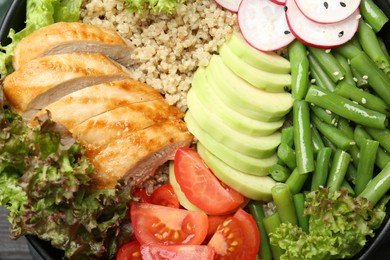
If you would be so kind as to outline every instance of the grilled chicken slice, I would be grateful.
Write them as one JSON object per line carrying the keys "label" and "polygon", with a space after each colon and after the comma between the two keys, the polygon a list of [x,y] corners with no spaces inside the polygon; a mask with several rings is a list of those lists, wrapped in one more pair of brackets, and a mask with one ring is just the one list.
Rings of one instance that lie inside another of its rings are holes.
{"label": "grilled chicken slice", "polygon": [[37,111],[66,95],[89,86],[111,81],[120,80],[130,77],[130,73],[125,69],[102,54],[96,53],[92,54],[70,53],[50,56],[46,56],[41,58],[32,60],[6,77],[4,81],[4,88],[5,94],[11,106],[15,112],[22,114],[25,119],[29,121]]}
{"label": "grilled chicken slice", "polygon": [[[92,117],[96,116],[105,112],[122,106],[126,106],[131,104],[157,100],[163,101],[163,98],[158,91],[143,83],[130,79],[105,83],[88,87],[65,96],[44,108],[36,115],[38,118],[46,114],[46,111],[50,111],[52,119],[58,123],[60,123],[70,130],[76,126]],[[36,125],[36,121],[34,116],[32,125]]]}
{"label": "grilled chicken slice", "polygon": [[122,135],[112,141],[102,148],[102,147],[91,145],[87,145],[86,157],[88,156],[98,173],[92,176],[92,189],[100,189],[113,188],[118,182],[124,185],[132,184],[138,185],[153,175],[159,167],[169,160],[173,159],[178,148],[185,146],[189,146],[193,137],[188,131],[184,122],[180,119],[174,120],[169,119],[161,123],[158,123],[144,129],[132,132],[127,135]]}
{"label": "grilled chicken slice", "polygon": [[102,53],[114,60],[125,66],[134,64],[130,56],[134,48],[127,43],[116,31],[103,27],[75,22],[71,23],[60,22],[42,28],[34,32],[22,40],[15,49],[15,54],[13,58],[13,68],[17,69],[31,60],[42,56],[65,53],[78,52],[86,52],[90,53],[95,52]]}
{"label": "grilled chicken slice", "polygon": [[119,138],[119,139],[128,135],[129,133],[144,129],[167,120],[175,120],[183,118],[183,113],[175,107],[169,105],[163,100],[158,100],[136,103],[129,105],[116,108],[107,112],[91,118],[69,130],[74,137],[80,140],[81,144],[85,146],[92,146],[97,148],[95,150]]}

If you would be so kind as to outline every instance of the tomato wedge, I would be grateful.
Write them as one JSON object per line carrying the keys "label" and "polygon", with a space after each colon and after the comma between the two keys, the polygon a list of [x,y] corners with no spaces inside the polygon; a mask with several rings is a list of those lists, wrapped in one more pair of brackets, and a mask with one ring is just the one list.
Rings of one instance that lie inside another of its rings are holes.
{"label": "tomato wedge", "polygon": [[206,238],[203,244],[207,244],[211,238],[217,230],[219,225],[221,225],[227,218],[233,216],[231,215],[209,215],[208,218],[208,230]]}
{"label": "tomato wedge", "polygon": [[228,217],[219,227],[209,242],[209,245],[216,251],[215,259],[230,259],[251,260],[256,259],[260,244],[260,234],[257,226],[252,216],[240,208],[232,217]]}
{"label": "tomato wedge", "polygon": [[154,204],[133,202],[130,207],[130,215],[135,235],[140,244],[148,244],[152,243],[157,244],[168,245],[193,244],[198,245],[202,243],[206,236],[208,227],[208,218],[206,214],[202,212],[189,211],[184,209],[178,209]]}
{"label": "tomato wedge", "polygon": [[190,202],[207,213],[212,215],[221,214],[225,214],[239,207],[244,201],[244,196],[238,192],[219,181],[203,161],[197,152],[193,149],[185,147],[186,148],[179,148],[175,155],[174,168],[175,177],[182,191]]}
{"label": "tomato wedge", "polygon": [[141,246],[141,253],[144,259],[155,260],[164,260],[168,259],[175,260],[213,260],[214,256],[214,251],[210,246],[204,245],[182,245],[168,246],[160,245],[146,244]]}
{"label": "tomato wedge", "polygon": [[167,183],[159,187],[153,191],[150,202],[153,204],[171,207],[174,208],[180,208],[180,204],[178,199],[173,189],[171,184]]}
{"label": "tomato wedge", "polygon": [[132,196],[134,199],[135,200],[139,202],[143,202],[150,203],[151,201],[151,196],[144,190],[146,189],[140,188],[134,188],[132,191]]}
{"label": "tomato wedge", "polygon": [[136,240],[134,240],[125,244],[118,250],[116,258],[118,260],[142,260],[142,257],[140,249],[140,243]]}

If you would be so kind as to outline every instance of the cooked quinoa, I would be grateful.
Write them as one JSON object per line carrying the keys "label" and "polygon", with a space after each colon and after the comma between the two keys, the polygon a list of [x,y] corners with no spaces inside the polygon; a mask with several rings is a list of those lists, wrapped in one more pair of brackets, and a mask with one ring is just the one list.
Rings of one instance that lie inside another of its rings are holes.
{"label": "cooked quinoa", "polygon": [[156,13],[146,10],[142,12],[130,12],[121,0],[84,0],[81,17],[82,22],[97,25],[102,25],[116,29],[121,36],[129,40],[136,50],[132,55],[134,59],[140,61],[137,65],[131,68],[134,78],[150,85],[161,92],[165,97],[168,103],[176,106],[184,112],[187,108],[186,95],[189,89],[193,74],[198,67],[207,65],[212,54],[231,34],[237,27],[236,15],[220,7],[212,0],[187,0],[185,4],[181,4],[172,14]]}

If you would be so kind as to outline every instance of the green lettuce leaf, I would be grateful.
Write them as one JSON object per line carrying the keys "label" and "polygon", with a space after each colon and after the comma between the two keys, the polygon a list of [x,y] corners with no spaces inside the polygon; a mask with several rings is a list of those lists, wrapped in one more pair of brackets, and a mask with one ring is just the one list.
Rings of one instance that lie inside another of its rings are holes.
{"label": "green lettuce leaf", "polygon": [[18,32],[11,29],[8,36],[12,42],[6,46],[0,46],[0,72],[1,78],[3,78],[12,71],[12,67],[11,63],[15,47],[23,38],[42,27],[61,21],[72,22],[78,21],[80,16],[80,9],[82,0],[27,0],[26,11],[26,25],[24,29]]}
{"label": "green lettuce leaf", "polygon": [[368,237],[374,237],[374,230],[379,227],[386,215],[385,208],[388,197],[379,205],[374,208],[368,200],[364,198],[355,198],[349,195],[346,189],[330,194],[328,188],[321,188],[316,191],[308,193],[305,212],[310,217],[309,224],[309,233],[305,232],[299,227],[290,223],[283,223],[277,228],[276,232],[270,234],[270,240],[273,245],[277,245],[285,251],[280,259],[333,259],[350,258],[357,254],[365,245]]}
{"label": "green lettuce leaf", "polygon": [[171,14],[180,3],[184,3],[186,1],[184,0],[123,0],[129,10],[141,12],[146,9],[150,9],[157,13],[162,12],[163,12]]}

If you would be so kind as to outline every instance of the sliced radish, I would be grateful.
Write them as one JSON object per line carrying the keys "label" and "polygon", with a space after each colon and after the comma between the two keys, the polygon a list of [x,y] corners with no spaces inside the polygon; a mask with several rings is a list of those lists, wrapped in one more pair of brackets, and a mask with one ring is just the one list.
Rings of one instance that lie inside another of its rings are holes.
{"label": "sliced radish", "polygon": [[357,10],[360,4],[361,0],[295,0],[296,4],[302,13],[309,19],[319,23],[336,23],[348,18],[350,16]]}
{"label": "sliced radish", "polygon": [[286,2],[286,0],[270,0],[273,2],[279,5],[283,5],[284,6]]}
{"label": "sliced radish", "polygon": [[216,3],[226,9],[232,12],[237,12],[239,8],[239,6],[242,0],[215,0]]}
{"label": "sliced radish", "polygon": [[284,6],[278,5],[268,0],[242,0],[238,12],[238,22],[242,35],[250,45],[262,51],[273,51],[281,48],[292,42],[295,38],[290,31],[285,16]]}
{"label": "sliced radish", "polygon": [[357,31],[360,17],[359,9],[356,9],[352,15],[346,19],[338,23],[326,24],[317,23],[307,18],[299,9],[294,0],[287,0],[286,3],[287,10],[286,11],[286,19],[291,31],[299,40],[308,45],[323,48],[330,48],[340,46],[352,38]]}

